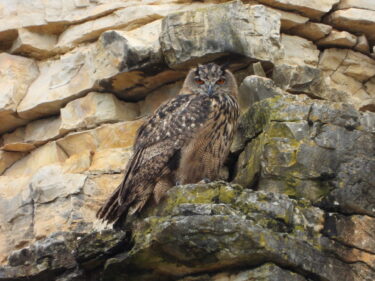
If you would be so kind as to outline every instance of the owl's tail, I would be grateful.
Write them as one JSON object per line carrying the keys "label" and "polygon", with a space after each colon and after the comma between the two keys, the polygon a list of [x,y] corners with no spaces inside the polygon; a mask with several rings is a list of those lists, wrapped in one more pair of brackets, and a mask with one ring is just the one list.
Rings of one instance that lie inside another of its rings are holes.
{"label": "owl's tail", "polygon": [[125,219],[128,213],[130,205],[128,204],[121,203],[120,196],[122,185],[121,183],[107,200],[104,205],[100,208],[96,214],[97,219],[102,223],[111,227],[117,227],[122,220]]}

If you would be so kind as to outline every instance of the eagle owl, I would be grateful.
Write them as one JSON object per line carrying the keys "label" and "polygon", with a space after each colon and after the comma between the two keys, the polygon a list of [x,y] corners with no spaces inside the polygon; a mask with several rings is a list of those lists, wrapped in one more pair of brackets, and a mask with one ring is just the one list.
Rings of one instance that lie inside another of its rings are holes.
{"label": "eagle owl", "polygon": [[218,179],[220,170],[227,158],[236,127],[239,111],[237,100],[237,86],[233,73],[216,64],[210,63],[205,65],[201,65],[189,71],[179,95],[159,107],[138,130],[135,142],[133,155],[126,166],[124,179],[114,192],[97,213],[97,218],[108,224],[116,226],[128,216],[140,212],[145,206],[148,201],[153,200],[157,204],[168,189],[176,184],[196,183],[202,180],[213,180]]}

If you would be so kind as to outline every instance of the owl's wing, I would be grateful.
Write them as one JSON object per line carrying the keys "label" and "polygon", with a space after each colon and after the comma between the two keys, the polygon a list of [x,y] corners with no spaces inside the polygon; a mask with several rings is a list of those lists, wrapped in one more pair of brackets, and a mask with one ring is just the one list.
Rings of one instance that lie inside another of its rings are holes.
{"label": "owl's wing", "polygon": [[177,168],[178,160],[180,151],[186,142],[193,137],[199,128],[203,127],[209,116],[211,103],[209,98],[204,95],[179,95],[162,106],[140,127],[138,131],[134,148],[134,153],[127,166],[123,182],[118,187],[112,195],[98,212],[97,217],[109,222],[116,222],[127,215],[131,206],[133,208],[132,213],[140,211],[152,194],[154,186],[158,180],[172,171]]}

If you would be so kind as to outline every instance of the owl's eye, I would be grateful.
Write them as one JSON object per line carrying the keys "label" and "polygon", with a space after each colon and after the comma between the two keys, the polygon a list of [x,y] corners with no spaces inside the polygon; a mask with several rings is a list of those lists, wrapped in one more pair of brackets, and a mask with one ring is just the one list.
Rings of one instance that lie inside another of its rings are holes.
{"label": "owl's eye", "polygon": [[221,78],[223,79],[220,79],[215,83],[221,85],[225,83],[225,79]]}
{"label": "owl's eye", "polygon": [[204,81],[198,78],[196,78],[195,81],[196,83],[201,85],[204,84]]}

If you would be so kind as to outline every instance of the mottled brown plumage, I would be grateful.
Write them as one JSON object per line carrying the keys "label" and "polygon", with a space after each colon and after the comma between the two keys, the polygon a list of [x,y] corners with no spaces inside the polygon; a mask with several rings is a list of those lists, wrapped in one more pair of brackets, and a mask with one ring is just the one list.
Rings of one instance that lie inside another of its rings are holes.
{"label": "mottled brown plumage", "polygon": [[213,180],[218,179],[220,170],[229,153],[229,148],[232,141],[239,113],[237,101],[237,87],[235,79],[232,73],[213,63],[201,65],[189,72],[179,95],[160,107],[156,111],[138,130],[134,148],[134,153],[126,168],[124,179],[112,195],[98,212],[97,217],[108,223],[118,224],[127,216],[141,211],[149,200],[154,200],[157,204],[168,189],[177,183],[183,184],[199,182],[204,179]]}

